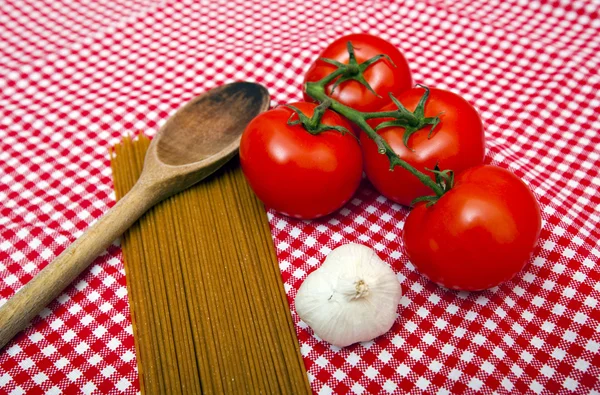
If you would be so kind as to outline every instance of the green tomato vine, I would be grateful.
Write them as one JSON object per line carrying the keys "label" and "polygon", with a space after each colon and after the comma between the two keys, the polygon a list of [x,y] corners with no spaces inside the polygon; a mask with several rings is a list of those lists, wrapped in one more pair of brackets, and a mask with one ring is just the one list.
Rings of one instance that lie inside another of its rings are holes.
{"label": "green tomato vine", "polygon": [[[329,59],[319,59],[338,67],[335,71],[318,81],[305,83],[304,89],[307,95],[320,103],[319,110],[313,118],[303,117],[299,113],[300,121],[295,122],[302,123],[310,131],[316,129],[323,112],[327,107],[343,116],[361,128],[376,144],[380,154],[386,155],[390,163],[390,172],[397,166],[408,171],[434,192],[435,196],[424,196],[414,200],[413,204],[422,201],[427,201],[430,206],[453,186],[453,173],[450,169],[442,171],[438,168],[431,170],[435,175],[435,182],[431,177],[417,169],[399,157],[382,137],[377,133],[379,129],[392,126],[404,127],[405,131],[403,138],[405,146],[412,134],[426,126],[431,125],[429,137],[440,121],[439,115],[435,117],[424,117],[424,108],[429,95],[429,89],[421,84],[425,91],[414,112],[407,110],[390,92],[390,98],[399,109],[393,111],[371,112],[360,112],[339,102],[326,94],[326,87],[334,81],[332,91],[340,84],[345,81],[354,80],[365,86],[372,94],[376,94],[364,78],[363,73],[369,66],[383,59],[390,59],[383,55],[378,55],[359,64],[356,60],[352,44],[348,41],[349,64],[345,64]],[[384,122],[374,129],[366,121],[375,118],[391,118],[393,120]],[[391,61],[391,65],[395,67]]]}

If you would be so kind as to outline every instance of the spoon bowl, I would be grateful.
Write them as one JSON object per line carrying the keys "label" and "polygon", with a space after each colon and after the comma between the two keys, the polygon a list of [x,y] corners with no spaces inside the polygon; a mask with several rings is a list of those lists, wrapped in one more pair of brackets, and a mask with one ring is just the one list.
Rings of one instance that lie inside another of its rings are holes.
{"label": "spoon bowl", "polygon": [[42,310],[53,300],[109,245],[126,230],[150,208],[162,200],[179,192],[200,181],[218,169],[234,156],[239,147],[241,135],[246,126],[256,115],[268,109],[269,103],[269,92],[261,85],[245,82],[238,82],[221,86],[193,99],[177,111],[159,131],[151,143],[146,154],[142,174],[132,189],[103,216],[0,308],[0,350]]}
{"label": "spoon bowl", "polygon": [[[158,133],[155,139],[154,152],[159,161],[169,166],[183,166],[209,159],[213,160],[218,152],[237,151],[241,134],[240,125],[246,125],[262,110],[268,106],[268,93],[264,87],[253,83],[239,82],[216,88],[207,93],[192,100],[177,111],[165,124]],[[231,108],[236,108],[236,115],[231,117]]]}

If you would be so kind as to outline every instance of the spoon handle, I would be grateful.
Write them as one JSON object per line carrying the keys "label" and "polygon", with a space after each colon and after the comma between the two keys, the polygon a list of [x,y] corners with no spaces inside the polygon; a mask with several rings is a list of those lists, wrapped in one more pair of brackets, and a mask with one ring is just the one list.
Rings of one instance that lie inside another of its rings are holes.
{"label": "spoon handle", "polygon": [[0,308],[0,350],[18,333],[46,306],[52,301],[108,246],[138,219],[146,211],[157,202],[151,190],[138,183],[112,208],[36,276],[24,286]]}

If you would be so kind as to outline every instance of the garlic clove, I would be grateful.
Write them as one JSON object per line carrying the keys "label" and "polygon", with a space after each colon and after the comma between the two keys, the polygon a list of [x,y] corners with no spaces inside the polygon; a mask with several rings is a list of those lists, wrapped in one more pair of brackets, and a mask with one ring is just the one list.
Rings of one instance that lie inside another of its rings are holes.
{"label": "garlic clove", "polygon": [[378,257],[376,253],[368,247],[357,244],[346,244],[335,249],[327,256],[321,267],[310,274],[305,280],[298,291],[295,300],[296,311],[302,320],[307,323],[320,338],[336,346],[344,347],[357,342],[372,340],[390,330],[397,316],[397,308],[402,295],[401,287],[392,269]]}

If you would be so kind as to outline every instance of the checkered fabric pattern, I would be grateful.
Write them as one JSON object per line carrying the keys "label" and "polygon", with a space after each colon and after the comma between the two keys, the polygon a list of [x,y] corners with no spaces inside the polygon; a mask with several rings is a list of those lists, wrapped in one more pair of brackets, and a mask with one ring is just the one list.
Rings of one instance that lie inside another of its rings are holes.
{"label": "checkered fabric pattern", "polygon": [[[152,135],[182,103],[214,86],[236,80],[251,80],[266,84],[276,105],[300,99],[303,74],[320,51],[335,38],[351,32],[369,32],[392,42],[405,53],[417,82],[458,92],[476,106],[484,119],[487,141],[486,161],[511,170],[531,186],[542,207],[543,227],[539,244],[528,267],[511,282],[482,293],[449,292],[424,279],[406,258],[401,241],[403,224],[409,210],[384,199],[365,181],[352,201],[334,215],[315,221],[299,221],[268,212],[285,288],[291,303],[303,280],[333,248],[350,241],[370,245],[395,270],[405,292],[393,330],[374,341],[339,349],[317,340],[291,308],[312,387],[318,394],[341,393],[600,393],[600,233],[599,192],[600,143],[598,113],[600,106],[600,3],[592,1],[408,0],[404,2],[285,0],[195,2],[190,0],[83,2],[40,0],[4,0],[0,5],[0,300],[1,305],[114,204],[108,149],[124,135],[142,129]],[[119,247],[116,243],[0,353],[0,393],[136,393],[139,386],[124,271]]]}

